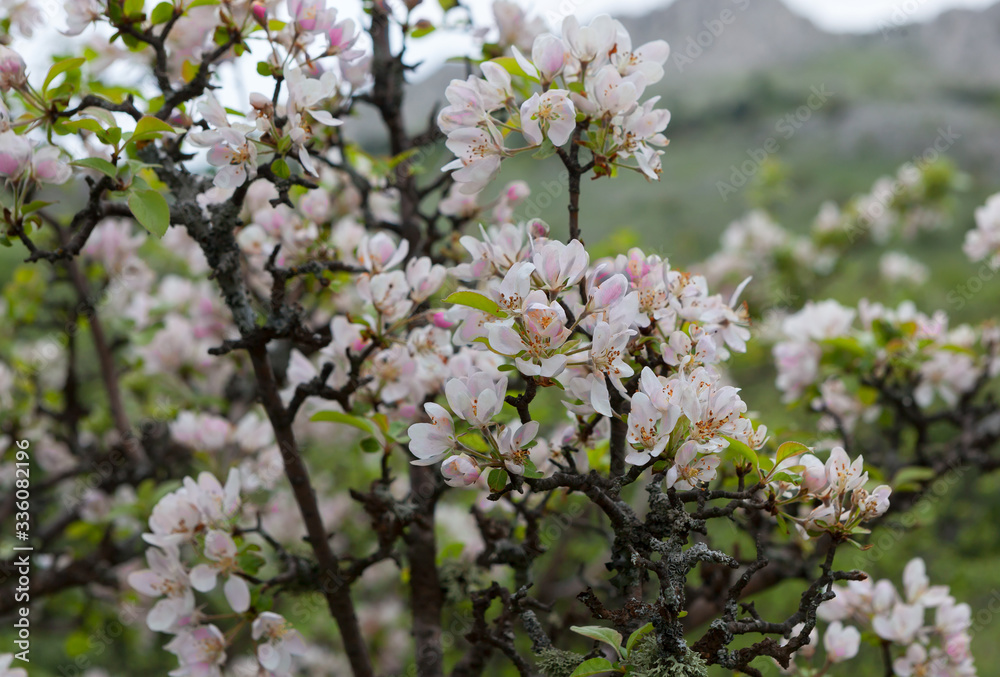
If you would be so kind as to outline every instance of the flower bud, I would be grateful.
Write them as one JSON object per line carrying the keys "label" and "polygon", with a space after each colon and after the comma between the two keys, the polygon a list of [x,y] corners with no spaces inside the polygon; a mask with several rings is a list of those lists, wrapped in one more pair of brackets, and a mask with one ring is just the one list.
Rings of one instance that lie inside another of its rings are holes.
{"label": "flower bud", "polygon": [[14,181],[20,178],[29,167],[32,156],[32,151],[29,141],[11,131],[0,132],[0,175]]}
{"label": "flower bud", "polygon": [[267,27],[267,9],[266,5],[258,0],[255,0],[251,5],[250,10],[252,15],[257,23],[261,26],[265,28]]}
{"label": "flower bud", "polygon": [[456,324],[449,320],[445,312],[440,311],[432,314],[432,324],[436,327],[443,329],[450,329]]}
{"label": "flower bud", "polygon": [[5,92],[12,88],[19,89],[26,84],[25,63],[18,53],[0,44],[0,90]]}
{"label": "flower bud", "polygon": [[547,238],[549,235],[550,229],[548,224],[544,221],[540,219],[533,219],[528,225],[529,234],[534,238]]}

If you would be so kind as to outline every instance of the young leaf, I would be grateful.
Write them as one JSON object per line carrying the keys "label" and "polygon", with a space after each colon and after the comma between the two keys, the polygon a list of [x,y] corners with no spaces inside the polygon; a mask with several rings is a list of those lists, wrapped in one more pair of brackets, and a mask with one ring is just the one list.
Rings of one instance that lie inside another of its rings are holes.
{"label": "young leaf", "polygon": [[369,420],[353,415],[335,411],[322,411],[315,414],[311,417],[310,421],[318,421],[340,423],[352,426],[356,428],[372,435],[378,437],[376,426]]}
{"label": "young leaf", "polygon": [[458,291],[449,295],[445,300],[446,303],[461,305],[473,308],[494,316],[501,317],[505,315],[498,305],[493,301],[485,296],[476,292],[468,291]]}
{"label": "young leaf", "polygon": [[533,153],[531,157],[535,159],[545,159],[555,154],[556,152],[556,148],[552,142],[546,137],[535,153]]}
{"label": "young leaf", "polygon": [[382,446],[379,441],[372,437],[367,437],[362,440],[360,444],[362,451],[369,453],[374,453],[382,451]]}
{"label": "young leaf", "polygon": [[587,677],[593,675],[598,675],[613,670],[613,664],[605,658],[597,657],[585,661],[578,666],[569,677]]}
{"label": "young leaf", "polygon": [[724,455],[735,461],[742,460],[750,463],[755,469],[759,469],[759,461],[757,453],[742,442],[727,436],[723,436],[729,443]]}
{"label": "young leaf", "polygon": [[173,17],[174,13],[174,7],[172,3],[166,2],[161,2],[155,6],[150,15],[150,20],[153,25],[157,25],[165,23]]}
{"label": "young leaf", "polygon": [[98,171],[112,179],[116,178],[117,174],[117,169],[115,165],[105,159],[96,158],[86,158],[72,161],[68,164],[75,166],[80,166]]}
{"label": "young leaf", "polygon": [[59,75],[70,70],[77,68],[87,60],[83,57],[76,57],[65,59],[55,63],[49,70],[47,75],[43,83],[42,91],[43,95],[47,92],[48,87],[55,78]]}
{"label": "young leaf", "polygon": [[436,27],[428,22],[423,25],[418,25],[412,30],[410,34],[412,38],[419,38],[427,35],[435,31]]}
{"label": "young leaf", "polygon": [[626,643],[626,650],[630,652],[637,641],[647,634],[652,631],[653,627],[652,623],[649,622],[636,630],[630,635]]}
{"label": "young leaf", "polygon": [[170,214],[166,199],[158,192],[151,190],[135,190],[128,196],[128,205],[136,219],[146,230],[158,237],[162,237],[169,226]]}
{"label": "young leaf", "polygon": [[132,143],[154,139],[159,137],[162,132],[174,132],[173,128],[167,123],[153,116],[143,116],[138,122],[129,142]]}
{"label": "young leaf", "polygon": [[276,158],[271,165],[271,169],[275,176],[282,179],[288,179],[291,174],[290,168],[287,162],[282,158]]}
{"label": "young leaf", "polygon": [[570,630],[578,634],[607,643],[613,647],[621,655],[622,637],[620,633],[612,629],[599,626],[571,626]]}
{"label": "young leaf", "polygon": [[776,458],[776,463],[779,464],[786,459],[809,451],[810,449],[805,445],[798,442],[789,441],[782,444],[778,448]]}
{"label": "young leaf", "polygon": [[507,485],[508,477],[508,473],[504,470],[497,468],[495,468],[490,471],[488,478],[488,485],[492,492],[496,492],[501,491]]}

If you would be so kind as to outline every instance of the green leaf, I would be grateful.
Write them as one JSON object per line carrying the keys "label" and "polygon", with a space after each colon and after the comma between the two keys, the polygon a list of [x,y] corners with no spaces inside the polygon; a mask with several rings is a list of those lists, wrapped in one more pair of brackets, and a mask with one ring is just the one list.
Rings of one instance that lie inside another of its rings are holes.
{"label": "green leaf", "polygon": [[87,60],[83,57],[74,57],[57,62],[50,68],[46,77],[43,83],[42,92],[43,96],[45,95],[51,82],[59,75],[67,71],[77,68]]}
{"label": "green leaf", "polygon": [[154,8],[150,15],[150,20],[153,25],[163,24],[170,20],[174,15],[174,7],[172,3],[168,2],[161,2]]}
{"label": "green leaf", "polygon": [[130,16],[142,14],[146,0],[125,0],[124,7],[124,12],[126,16]]}
{"label": "green leaf", "polygon": [[104,134],[105,130],[97,120],[90,118],[83,118],[83,119],[65,122],[60,125],[63,128],[73,131],[77,131],[83,129],[99,134]]}
{"label": "green leaf", "polygon": [[366,419],[353,415],[335,411],[322,411],[313,415],[310,420],[315,421],[340,423],[352,426],[373,436],[377,436],[377,428],[372,422]]}
{"label": "green leaf", "polygon": [[488,485],[492,492],[499,492],[507,485],[508,479],[508,473],[504,469],[495,468],[490,471],[488,478]]}
{"label": "green leaf", "polygon": [[722,436],[730,443],[725,451],[724,455],[735,461],[741,459],[751,464],[755,469],[759,468],[759,461],[757,453],[742,442],[727,436]]}
{"label": "green leaf", "polygon": [[805,445],[798,442],[789,441],[782,444],[778,447],[776,458],[776,464],[780,464],[784,460],[809,451],[811,449]]}
{"label": "green leaf", "polygon": [[174,130],[169,124],[153,116],[143,116],[138,122],[135,129],[128,142],[132,143],[159,138],[162,132],[172,133]]}
{"label": "green leaf", "polygon": [[533,153],[531,157],[535,159],[545,159],[555,154],[556,152],[556,148],[552,142],[546,137],[535,153]]}
{"label": "green leaf", "polygon": [[585,661],[578,666],[569,677],[586,677],[601,674],[613,670],[613,664],[605,658],[598,657]]}
{"label": "green leaf", "polygon": [[505,56],[491,59],[491,62],[495,63],[503,68],[512,75],[526,78],[537,82],[538,80],[524,72],[513,56]]}
{"label": "green leaf", "polygon": [[465,544],[461,542],[455,542],[443,547],[436,558],[439,565],[445,561],[458,559],[464,550]]}
{"label": "green leaf", "polygon": [[162,237],[169,226],[170,218],[169,206],[163,195],[153,190],[138,190],[131,193],[128,198],[128,205],[136,219],[146,230],[158,237]]}
{"label": "green leaf", "polygon": [[652,623],[649,622],[633,632],[629,637],[626,643],[626,650],[630,652],[637,641],[647,634],[652,631],[653,627]]}
{"label": "green leaf", "polygon": [[22,206],[21,211],[21,215],[26,215],[55,203],[50,201],[36,200]]}
{"label": "green leaf", "polygon": [[919,466],[911,466],[900,469],[893,477],[892,484],[894,490],[907,490],[918,489],[920,484],[936,477],[936,473],[933,469]]}
{"label": "green leaf", "polygon": [[607,643],[615,649],[617,653],[621,654],[622,637],[620,633],[612,629],[599,626],[571,626],[570,630],[578,634]]}
{"label": "green leaf", "polygon": [[483,295],[472,291],[458,291],[449,295],[445,300],[446,303],[465,306],[473,308],[494,316],[503,317],[506,315],[495,302]]}
{"label": "green leaf", "polygon": [[366,437],[361,441],[360,445],[363,452],[370,453],[376,453],[382,451],[383,448],[379,441],[372,437]]}
{"label": "green leaf", "polygon": [[379,428],[385,433],[389,433],[389,421],[387,416],[383,413],[379,412],[372,415],[371,418]]}
{"label": "green leaf", "polygon": [[429,34],[435,31],[436,27],[432,24],[426,23],[425,25],[419,26],[413,29],[410,34],[412,38],[420,38]]}
{"label": "green leaf", "polygon": [[272,69],[270,65],[266,61],[262,61],[257,63],[256,69],[258,73],[263,76],[268,77],[272,75]]}
{"label": "green leaf", "polygon": [[290,168],[287,162],[282,158],[276,158],[271,164],[271,170],[276,177],[283,179],[288,179],[291,174]]}
{"label": "green leaf", "polygon": [[101,158],[94,157],[71,161],[69,164],[75,166],[80,166],[98,171],[112,179],[116,178],[117,174],[117,167],[110,162]]}
{"label": "green leaf", "polygon": [[206,6],[214,6],[219,4],[219,0],[193,0],[187,7],[187,9],[192,9],[197,7]]}
{"label": "green leaf", "polygon": [[440,6],[442,10],[446,12],[451,9],[458,6],[458,0],[438,0]]}

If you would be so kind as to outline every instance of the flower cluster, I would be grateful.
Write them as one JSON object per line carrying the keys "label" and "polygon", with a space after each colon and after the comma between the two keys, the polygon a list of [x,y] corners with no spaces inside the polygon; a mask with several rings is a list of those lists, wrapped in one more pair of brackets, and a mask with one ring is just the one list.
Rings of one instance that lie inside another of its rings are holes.
{"label": "flower cluster", "polygon": [[[861,631],[874,634],[892,655],[891,670],[900,677],[974,677],[977,673],[969,648],[970,643],[971,609],[967,604],[959,603],[950,595],[948,586],[930,584],[923,559],[915,558],[908,563],[903,571],[901,591],[889,579],[854,581],[833,588],[837,597],[822,604],[818,611],[819,618],[829,623],[823,636],[827,663],[836,663],[857,656],[861,642]],[[796,664],[814,660],[815,640],[796,652]],[[807,674],[805,665],[794,665],[789,674]],[[933,610],[933,620],[928,623],[928,612]]]}
{"label": "flower cluster", "polygon": [[[448,135],[446,144],[457,159],[443,169],[456,170],[453,175],[464,193],[478,192],[497,175],[503,158],[540,148],[562,148],[573,139],[592,151],[597,174],[614,174],[618,167],[635,169],[656,180],[660,171],[660,148],[668,144],[663,132],[669,122],[669,112],[655,108],[658,96],[639,103],[646,88],[662,79],[669,49],[664,41],[655,41],[633,48],[630,36],[619,22],[603,14],[584,27],[571,15],[564,20],[560,36],[545,32],[534,38],[528,59],[514,44],[510,46],[518,68],[509,70],[500,63],[487,60],[480,65],[483,76],[451,81],[446,93],[449,104],[438,116],[439,127]],[[522,88],[514,85],[513,76],[540,85],[540,90],[523,99],[518,95]],[[505,142],[508,131],[518,131],[527,145],[510,149]]]}
{"label": "flower cluster", "polygon": [[[175,635],[164,647],[177,656],[181,666],[171,674],[221,676],[233,637],[228,637],[196,606],[194,592],[209,593],[224,579],[223,592],[234,618],[241,618],[251,610],[251,593],[248,582],[259,567],[258,545],[245,542],[237,526],[242,513],[240,472],[233,468],[223,486],[213,474],[202,472],[197,479],[186,477],[182,487],[164,496],[156,503],[149,520],[149,531],[142,536],[151,546],[145,554],[149,568],[132,572],[128,578],[130,585],[143,594],[157,600],[146,617],[150,629]],[[282,617],[272,612],[262,612],[252,621],[252,635],[261,667],[276,675],[291,675],[291,656],[304,653],[305,647],[297,631],[291,629]],[[200,562],[191,568],[188,564],[193,558]]]}
{"label": "flower cluster", "polygon": [[858,383],[854,373],[875,363],[874,373],[883,381],[916,382],[911,394],[920,408],[929,408],[940,402],[949,407],[957,406],[962,397],[972,392],[983,374],[994,376],[1000,368],[997,359],[995,330],[987,325],[979,329],[965,324],[951,328],[946,314],[942,310],[931,316],[919,312],[910,301],[893,310],[863,299],[856,308],[847,308],[832,299],[821,302],[807,302],[803,309],[785,318],[781,327],[781,340],[774,345],[773,352],[777,369],[777,385],[788,401],[803,399],[828,418],[823,425],[830,431],[851,432],[859,420],[872,421],[878,414],[880,405],[870,384]]}
{"label": "flower cluster", "polygon": [[972,262],[988,259],[994,268],[1000,267],[1000,194],[995,194],[989,198],[984,205],[976,209],[975,214],[976,227],[966,234],[963,250]]}
{"label": "flower cluster", "polygon": [[[719,248],[698,268],[713,286],[735,285],[747,276],[753,276],[758,282],[751,291],[751,299],[758,308],[786,308],[803,298],[816,297],[823,284],[834,279],[834,273],[843,270],[862,243],[870,242],[877,246],[904,246],[921,232],[943,228],[949,224],[953,197],[962,185],[961,177],[944,161],[917,164],[909,163],[900,167],[895,177],[884,177],[878,180],[869,193],[855,196],[842,205],[828,200],[821,205],[809,231],[803,234],[777,223],[772,215],[763,209],[756,209],[730,224],[721,235]],[[882,255],[879,269],[889,288],[900,281],[918,287],[929,279],[926,265],[895,249]],[[967,236],[974,243],[977,230]]]}
{"label": "flower cluster", "polygon": [[853,462],[842,447],[834,447],[825,463],[812,454],[804,454],[794,462],[802,466],[800,487],[790,489],[793,494],[803,494],[814,500],[820,501],[820,505],[807,512],[801,519],[796,519],[796,525],[802,533],[835,529],[848,534],[861,523],[879,517],[885,513],[889,506],[890,486],[880,484],[869,492],[866,488],[869,474],[864,470],[864,457],[859,455]]}

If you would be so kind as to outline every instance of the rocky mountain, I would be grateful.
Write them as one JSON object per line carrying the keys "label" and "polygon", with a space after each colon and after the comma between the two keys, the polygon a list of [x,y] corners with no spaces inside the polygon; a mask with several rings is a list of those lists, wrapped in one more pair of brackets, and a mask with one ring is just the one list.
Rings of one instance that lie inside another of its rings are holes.
{"label": "rocky mountain", "polygon": [[[802,108],[816,87],[832,94],[785,140],[774,159],[788,167],[795,187],[787,218],[807,224],[824,196],[842,199],[866,190],[874,179],[936,147],[972,177],[969,206],[998,187],[1000,174],[1000,3],[982,11],[954,10],[926,23],[910,24],[902,13],[866,35],[826,33],[776,0],[678,0],[642,17],[621,16],[637,45],[652,39],[667,39],[672,51],[664,80],[654,88],[674,115],[667,133],[672,142],[664,157],[663,179],[657,190],[649,191],[640,178],[589,184],[585,197],[595,222],[636,227],[644,237],[658,237],[655,217],[669,212],[672,250],[696,256],[710,248],[718,232],[747,208],[747,194],[742,191],[738,199],[721,199],[717,186],[770,137],[774,137],[779,122]],[[406,115],[415,128],[424,128],[452,77],[465,78],[464,68],[450,66],[411,86]],[[555,167],[530,161],[517,169],[524,178],[541,180]],[[374,115],[351,123],[376,139]],[[563,220],[564,205],[554,205],[542,217]]]}

